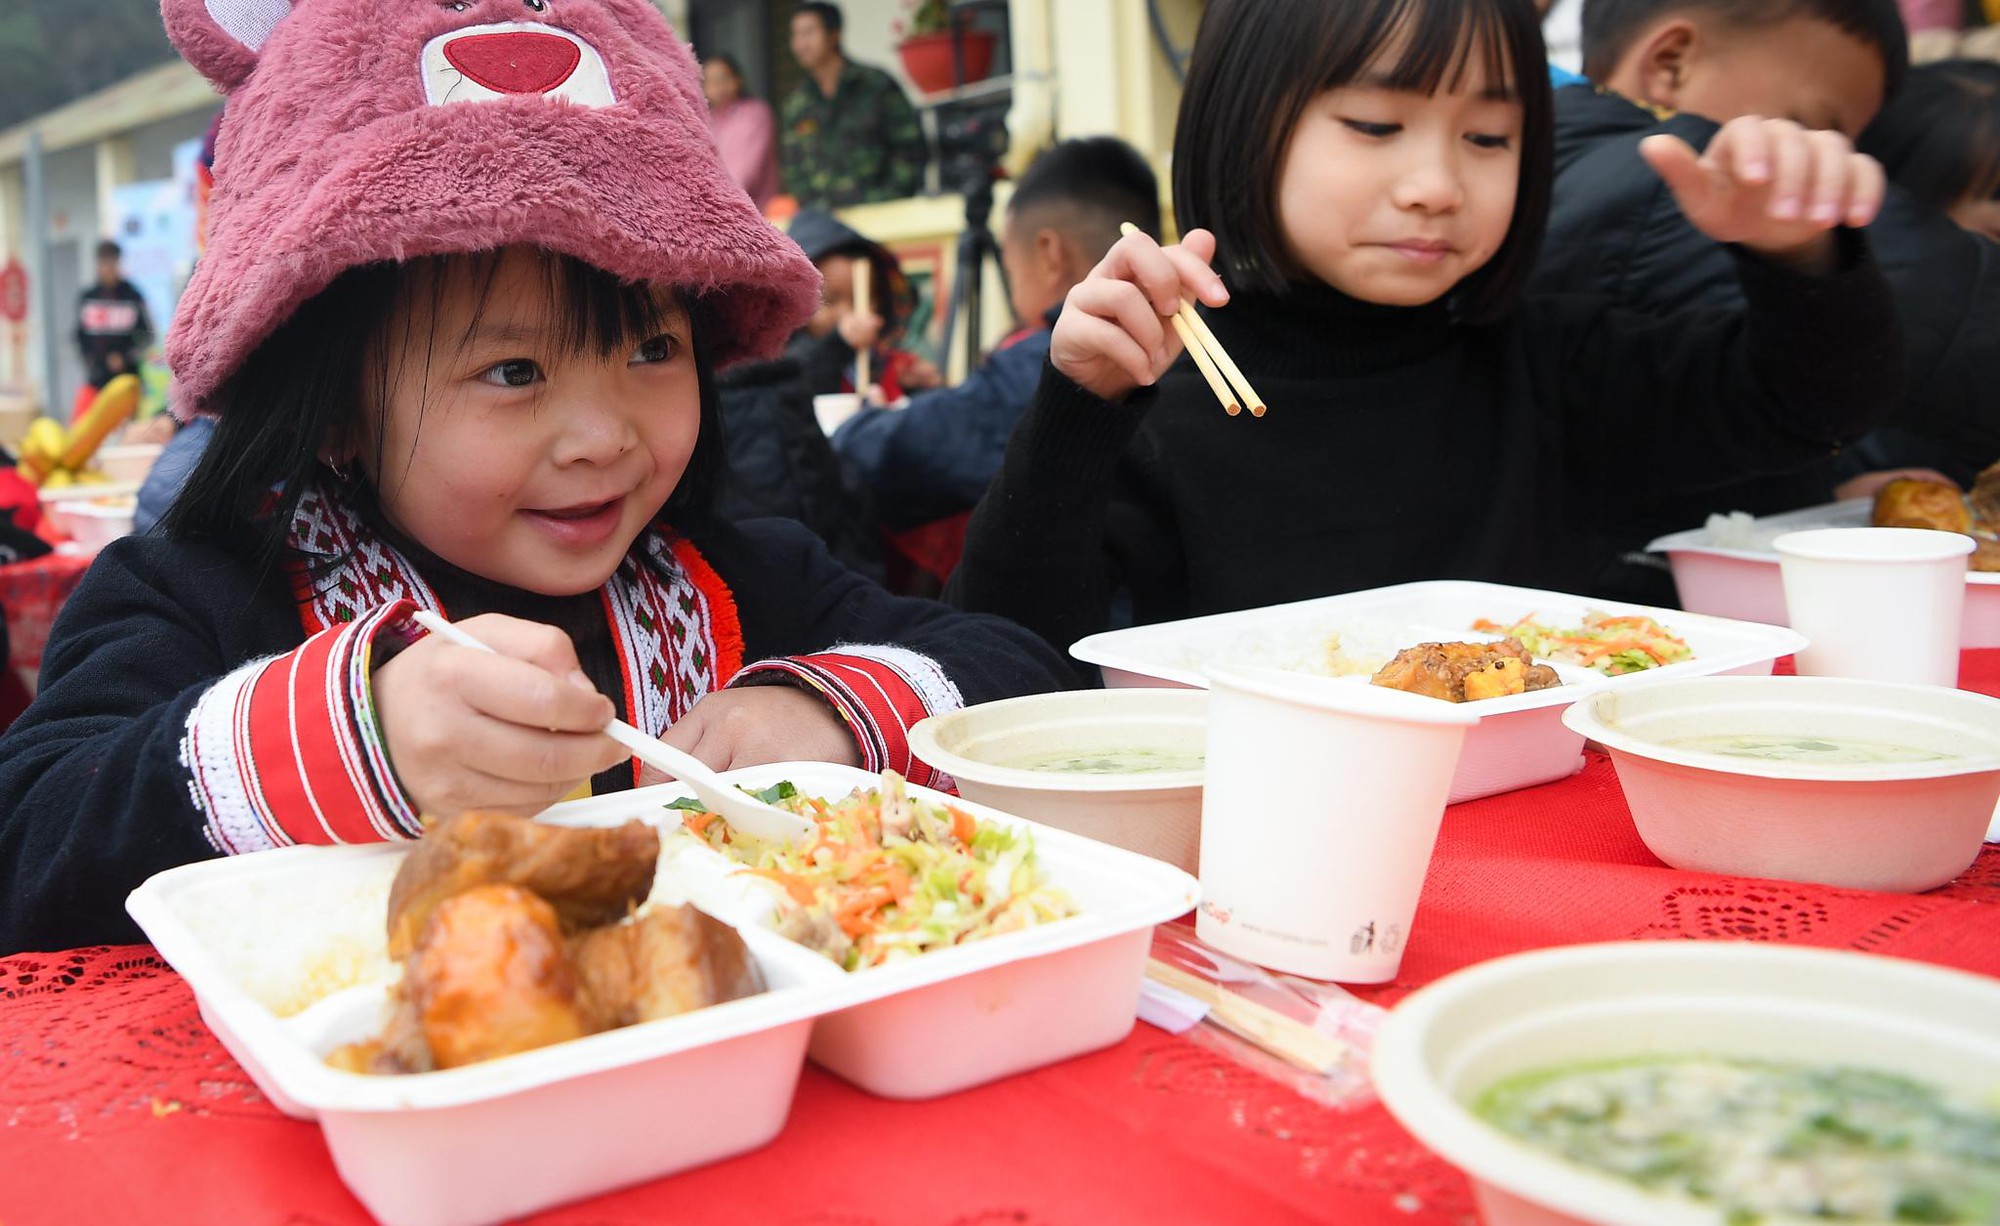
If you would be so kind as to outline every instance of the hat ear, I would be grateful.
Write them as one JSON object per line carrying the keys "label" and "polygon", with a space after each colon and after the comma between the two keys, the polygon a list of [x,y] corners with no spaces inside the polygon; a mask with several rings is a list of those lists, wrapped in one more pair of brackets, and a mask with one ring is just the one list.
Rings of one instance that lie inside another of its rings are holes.
{"label": "hat ear", "polygon": [[243,82],[255,68],[261,48],[277,25],[293,11],[296,0],[162,0],[162,13],[167,34],[185,59],[222,91],[228,93]]}

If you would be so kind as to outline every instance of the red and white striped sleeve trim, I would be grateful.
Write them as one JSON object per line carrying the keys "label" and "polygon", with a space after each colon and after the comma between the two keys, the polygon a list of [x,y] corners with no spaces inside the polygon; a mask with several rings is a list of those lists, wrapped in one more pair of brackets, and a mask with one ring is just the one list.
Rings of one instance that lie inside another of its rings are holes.
{"label": "red and white striped sleeve trim", "polygon": [[414,605],[401,600],[315,634],[290,653],[249,663],[221,679],[195,704],[186,724],[179,757],[189,772],[190,795],[206,821],[209,840],[224,853],[234,854],[296,844],[364,843],[418,837],[422,825],[393,774],[372,705],[370,661],[376,633],[408,616]]}
{"label": "red and white striped sleeve trim", "polygon": [[825,696],[854,732],[862,754],[862,766],[869,771],[894,770],[921,786],[950,787],[949,777],[914,759],[908,744],[908,730],[922,719],[962,708],[964,701],[958,689],[935,660],[906,648],[883,645],[842,645],[830,651],[801,656],[768,659],[747,665],[730,684],[735,685],[781,674],[795,678]]}

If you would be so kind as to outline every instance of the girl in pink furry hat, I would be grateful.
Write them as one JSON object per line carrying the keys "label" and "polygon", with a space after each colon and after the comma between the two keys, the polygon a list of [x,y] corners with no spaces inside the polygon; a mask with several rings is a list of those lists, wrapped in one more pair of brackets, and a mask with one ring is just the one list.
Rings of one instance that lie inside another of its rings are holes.
{"label": "girl in pink furry hat", "polygon": [[[719,363],[774,352],[819,299],[814,269],[727,177],[709,141],[695,62],[647,0],[164,0],[167,29],[184,55],[230,97],[217,152],[209,247],[180,305],[167,345],[182,406],[217,417],[215,438],[157,535],[120,541],[101,554],[54,629],[36,702],[0,743],[0,953],[136,939],[123,897],[153,871],[198,858],[286,845],[417,837],[421,819],[474,808],[529,813],[578,790],[631,787],[638,767],[601,729],[615,714],[719,767],[819,758],[931,778],[905,740],[912,723],[948,708],[1061,685],[1065,665],[1034,637],[1004,622],[892,597],[836,565],[808,532],[789,522],[720,523],[710,510],[721,474],[711,373]],[[497,658],[424,636],[409,623],[416,608],[439,609],[500,652]]]}

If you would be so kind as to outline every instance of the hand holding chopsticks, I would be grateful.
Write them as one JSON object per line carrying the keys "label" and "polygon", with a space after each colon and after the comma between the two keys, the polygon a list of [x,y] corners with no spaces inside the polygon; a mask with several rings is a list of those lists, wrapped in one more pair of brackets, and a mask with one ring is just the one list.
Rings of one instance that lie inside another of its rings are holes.
{"label": "hand holding chopsticks", "polygon": [[[1174,315],[1168,317],[1187,351],[1229,415],[1236,416],[1247,406],[1253,417],[1263,417],[1267,407],[1193,306],[1183,299]],[[1121,224],[1121,235],[1130,236],[1143,233],[1132,222]]]}
{"label": "hand holding chopsticks", "polygon": [[1223,307],[1229,300],[1229,292],[1211,265],[1215,252],[1215,236],[1202,229],[1190,229],[1179,244],[1165,247],[1128,226],[1126,233],[1082,282],[1071,289],[1050,341],[1050,360],[1055,369],[1086,391],[1107,401],[1121,401],[1137,389],[1154,385],[1173,366],[1185,346],[1222,405],[1234,416],[1247,407],[1261,417],[1264,404],[1190,304]]}

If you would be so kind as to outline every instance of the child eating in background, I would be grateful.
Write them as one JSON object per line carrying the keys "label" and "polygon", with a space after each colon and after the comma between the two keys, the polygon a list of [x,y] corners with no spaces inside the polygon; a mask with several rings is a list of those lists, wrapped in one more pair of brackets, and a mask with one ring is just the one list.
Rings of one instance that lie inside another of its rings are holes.
{"label": "child eating in background", "polygon": [[[942,379],[935,365],[901,345],[917,303],[915,291],[893,254],[829,214],[803,209],[792,220],[787,231],[823,275],[823,293],[820,308],[792,340],[787,352],[801,363],[815,395],[869,391],[857,385],[859,354],[868,353],[871,358],[867,381],[885,403],[900,400],[908,393],[937,387]],[[867,301],[862,303],[859,288],[861,264],[867,265]]]}
{"label": "child eating in background", "polygon": [[[1427,578],[1454,577],[1573,588],[1585,561],[1565,545],[1572,525],[1639,497],[1690,489],[1826,453],[1867,428],[1901,389],[1900,343],[1893,305],[1859,233],[1882,197],[1880,166],[1787,120],[1738,119],[1700,154],[1667,136],[1643,150],[1694,226],[1734,250],[1747,310],[1654,320],[1588,299],[1516,300],[1548,215],[1552,98],[1536,12],[1530,0],[1363,0],[1335,5],[1279,0],[1210,0],[1197,37],[1176,133],[1174,196],[1185,240],[1166,250],[1142,236],[1125,237],[1069,299],[1052,337],[1051,366],[974,521],[947,595],[963,607],[1011,615],[1059,646],[1106,627],[1121,591],[1141,624]],[[1226,416],[1205,382],[1184,364],[1166,319],[1183,300],[1205,304],[1212,330],[1271,408],[1265,418]]]}
{"label": "child eating in background", "polygon": [[[1638,155],[1641,143],[1665,133],[1701,149],[1730,121],[1752,114],[1789,116],[1825,140],[1856,139],[1865,153],[1872,119],[1906,89],[1909,70],[1902,18],[1890,0],[1586,0],[1583,23],[1585,68],[1596,86],[1558,90],[1555,106],[1555,187],[1548,237],[1529,292],[1599,294],[1647,314],[1742,308],[1746,298],[1732,257],[1684,217],[1671,195]],[[2000,250],[1966,234],[1935,209],[1895,186],[1893,173],[1880,212],[1866,229],[1870,248],[1895,296],[1904,334],[1906,382],[1897,403],[1876,428],[1835,457],[1822,455],[1733,482],[1610,507],[1591,524],[1601,561],[1586,586],[1594,595],[1669,604],[1675,596],[1664,558],[1644,551],[1661,534],[1698,526],[1713,512],[1774,513],[1831,502],[1841,480],[1876,470],[1932,466],[1965,483],[2000,453],[2000,416],[1992,412],[1991,372],[2000,361]]]}
{"label": "child eating in background", "polygon": [[[370,8],[365,29],[346,25],[355,7],[325,0],[212,9],[202,0],[167,0],[168,31],[191,61],[231,96],[218,156],[210,247],[183,299],[168,345],[181,396],[217,417],[215,438],[156,536],[120,540],[99,557],[53,630],[35,703],[0,743],[0,953],[137,939],[122,901],[150,873],[195,859],[285,845],[415,838],[421,819],[480,809],[529,814],[579,788],[629,788],[637,767],[602,731],[614,714],[720,768],[784,759],[820,759],[929,774],[909,756],[906,729],[929,713],[1058,684],[1058,659],[1017,627],[889,595],[839,567],[802,527],[768,520],[730,527],[711,514],[719,461],[710,371],[731,358],[772,352],[818,299],[813,269],[724,175],[705,132],[693,60],[646,0],[486,0]],[[420,635],[408,616],[416,607],[443,610],[499,656]]]}

